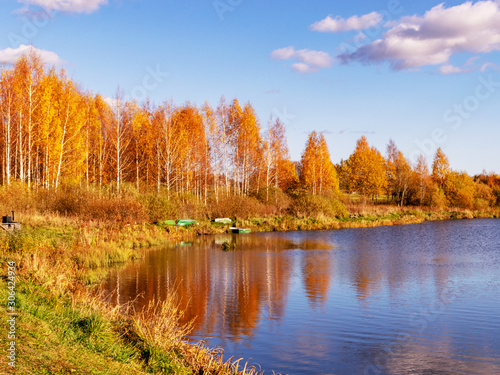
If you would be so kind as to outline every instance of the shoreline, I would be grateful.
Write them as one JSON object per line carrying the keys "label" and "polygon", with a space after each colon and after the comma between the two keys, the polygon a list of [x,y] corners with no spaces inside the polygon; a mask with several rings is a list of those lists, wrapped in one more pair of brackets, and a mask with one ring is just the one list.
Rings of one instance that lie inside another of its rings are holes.
{"label": "shoreline", "polygon": [[[298,218],[287,216],[264,218],[236,219],[234,222],[235,226],[249,229],[253,232],[294,231],[349,229],[384,226],[415,224],[430,221],[494,218],[500,218],[500,210],[477,211],[463,210],[459,209],[455,210],[434,210],[402,209],[401,211],[383,215],[356,215],[356,217],[342,218],[344,219],[320,217],[322,218]],[[207,234],[228,233],[227,228],[217,228],[207,222],[202,222],[198,228],[193,227],[197,234]]]}
{"label": "shoreline", "polygon": [[[35,215],[24,227],[22,231],[0,243],[3,263],[15,262],[17,268],[16,301],[19,315],[17,331],[16,373],[31,373],[35,374],[76,372],[81,373],[156,373],[161,372],[187,374],[202,370],[206,373],[237,374],[260,374],[256,369],[243,369],[242,363],[230,359],[225,361],[220,349],[211,349],[185,342],[181,336],[187,332],[176,325],[181,313],[171,302],[150,306],[147,311],[129,315],[123,314],[94,297],[89,291],[108,274],[111,268],[142,257],[143,252],[147,249],[207,234],[227,233],[230,225],[221,225],[203,221],[189,228],[166,227],[150,224],[126,225],[119,227],[98,225],[60,217],[40,217]],[[297,218],[286,216],[234,220],[235,226],[249,228],[253,232],[342,229],[414,224],[430,221],[500,217],[499,210],[478,211],[456,210],[444,211],[405,208],[379,214],[358,214],[353,217],[341,219],[325,218]],[[2,277],[0,295],[5,301],[8,296],[7,279]],[[164,318],[151,323],[148,314],[162,312]],[[9,374],[12,370],[4,362],[0,370]],[[1,306],[2,315],[7,316],[6,306]],[[170,341],[164,337],[174,337]]]}

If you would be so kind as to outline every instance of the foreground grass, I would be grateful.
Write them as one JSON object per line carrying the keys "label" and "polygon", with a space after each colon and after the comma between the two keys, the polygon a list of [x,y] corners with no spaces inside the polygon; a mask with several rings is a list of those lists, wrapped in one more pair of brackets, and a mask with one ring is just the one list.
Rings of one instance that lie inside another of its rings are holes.
{"label": "foreground grass", "polygon": [[224,359],[220,350],[212,350],[199,345],[188,344],[183,339],[190,328],[178,325],[182,314],[171,299],[161,303],[152,303],[143,311],[125,311],[108,307],[92,290],[92,285],[103,278],[110,268],[142,256],[146,248],[188,237],[195,232],[181,228],[173,230],[146,224],[108,228],[97,225],[83,224],[77,220],[55,216],[38,217],[34,215],[26,220],[22,231],[14,234],[0,233],[0,258],[2,265],[2,277],[0,281],[0,290],[3,336],[8,333],[6,301],[8,297],[7,278],[7,262],[16,262],[16,311],[19,315],[16,322],[16,338],[17,350],[15,371],[9,367],[4,357],[1,362],[0,373],[35,374],[251,374],[258,373],[252,368],[241,368],[238,361]]}

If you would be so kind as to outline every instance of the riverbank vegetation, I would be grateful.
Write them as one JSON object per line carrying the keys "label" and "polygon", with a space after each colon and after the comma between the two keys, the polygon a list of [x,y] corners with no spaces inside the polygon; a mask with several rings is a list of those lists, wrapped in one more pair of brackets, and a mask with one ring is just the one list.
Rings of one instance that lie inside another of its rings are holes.
{"label": "riverbank vegetation", "polygon": [[[241,107],[236,99],[228,103],[223,97],[215,108],[206,103],[199,107],[189,103],[179,106],[168,100],[158,105],[124,100],[122,93],[110,100],[84,91],[61,71],[45,67],[38,56],[31,52],[12,66],[3,68],[0,80],[0,214],[7,215],[13,210],[24,229],[15,233],[0,232],[1,262],[14,261],[17,267],[16,304],[20,314],[18,322],[18,373],[138,373],[225,374],[257,372],[230,360],[225,361],[219,352],[187,344],[182,340],[185,330],[177,325],[181,312],[170,303],[148,307],[157,312],[153,320],[146,318],[147,312],[113,310],[88,291],[113,267],[141,257],[145,248],[169,243],[197,235],[227,232],[230,225],[212,223],[211,219],[229,217],[233,226],[250,228],[254,231],[332,229],[415,223],[428,220],[500,216],[500,176],[491,172],[471,177],[464,172],[454,171],[442,149],[437,150],[430,169],[423,154],[413,165],[390,140],[385,157],[362,136],[349,159],[333,165],[324,134],[313,132],[309,135],[300,161],[294,163],[289,156],[284,125],[278,118],[273,118],[264,132],[250,102]],[[166,225],[165,221],[182,217],[199,220],[200,224],[185,228]],[[6,299],[7,281],[2,277],[1,298]]]}
{"label": "riverbank vegetation", "polygon": [[[297,209],[289,205],[290,198],[297,202],[324,196],[341,202],[343,194],[355,194],[379,203],[384,196],[387,203],[403,206],[418,206],[439,208],[455,207],[471,210],[481,210],[498,205],[500,198],[500,177],[492,172],[471,177],[466,172],[453,170],[442,148],[437,150],[430,166],[424,154],[410,162],[391,139],[384,154],[370,145],[364,135],[359,139],[351,156],[337,165],[332,163],[325,135],[315,132],[309,133],[300,161],[293,162],[289,154],[284,123],[278,118],[271,118],[264,130],[250,102],[241,106],[237,99],[227,102],[223,97],[215,107],[205,102],[200,108],[190,103],[177,105],[171,101],[160,103],[126,101],[119,89],[115,98],[104,98],[89,91],[84,91],[61,70],[45,66],[33,49],[12,65],[1,70],[0,85],[0,181],[3,186],[20,183],[36,191],[51,191],[74,185],[118,194],[133,185],[137,193],[150,195],[146,206],[157,205],[170,206],[171,214],[180,214],[177,202],[191,201],[194,208],[203,205],[207,209],[194,212],[199,217],[242,215],[232,208],[243,199],[258,216],[282,214]],[[145,221],[144,213],[137,210],[133,221]]]}

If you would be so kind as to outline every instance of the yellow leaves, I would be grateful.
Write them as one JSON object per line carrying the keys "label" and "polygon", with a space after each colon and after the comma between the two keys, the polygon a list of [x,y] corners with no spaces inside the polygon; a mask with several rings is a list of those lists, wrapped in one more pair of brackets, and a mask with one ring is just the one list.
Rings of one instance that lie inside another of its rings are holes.
{"label": "yellow leaves", "polygon": [[295,166],[291,161],[287,144],[284,124],[278,118],[271,122],[268,134],[268,141],[265,142],[266,159],[268,159],[269,169],[267,172],[269,174],[267,184],[272,185],[281,189],[286,190],[294,187],[298,182],[298,178]]}
{"label": "yellow leaves", "polygon": [[338,191],[339,187],[339,184],[335,167],[331,161],[326,141],[323,135],[319,135],[314,131],[309,134],[305,150],[302,156],[300,170],[301,170],[300,177],[302,184],[312,190],[313,194],[321,194],[327,191]]}
{"label": "yellow leaves", "polygon": [[438,148],[433,162],[432,169],[432,175],[433,181],[441,187],[443,187],[446,179],[451,170],[448,159],[444,153],[441,148]]}
{"label": "yellow leaves", "polygon": [[369,147],[366,137],[362,136],[357,142],[356,148],[354,152],[345,163],[345,173],[347,174],[348,188],[350,192],[357,192],[366,195],[377,195],[382,194],[387,185],[385,164],[385,160],[377,149]]}
{"label": "yellow leaves", "polygon": [[474,180],[464,172],[457,172],[453,171],[448,173],[447,172],[444,182],[444,191],[451,206],[463,208],[472,209],[474,205],[474,198],[476,190]]}
{"label": "yellow leaves", "polygon": [[[317,195],[339,190],[339,181],[324,136],[315,132],[310,133],[300,163],[292,163],[288,150],[284,125],[279,119],[271,120],[269,130],[263,140],[259,118],[250,102],[242,106],[236,98],[228,104],[223,97],[214,110],[207,102],[200,108],[188,103],[179,107],[169,100],[158,106],[125,101],[119,90],[115,100],[107,100],[98,95],[83,92],[67,75],[64,70],[46,70],[37,55],[30,52],[9,69],[0,70],[0,175],[7,184],[16,179],[41,186],[56,186],[64,181],[95,183],[101,185],[111,182],[136,182],[138,189],[145,184],[161,189],[207,197],[213,191],[218,200],[221,194],[249,194],[264,186],[285,190],[296,187],[299,182],[298,169],[302,185]],[[446,155],[439,148],[433,163],[431,177],[425,160],[422,156],[413,170],[392,140],[388,148],[388,159],[384,159],[377,149],[369,145],[366,137],[360,137],[351,156],[338,167],[343,190],[373,196],[389,192],[399,203],[453,205],[468,207],[492,204],[500,197],[500,176],[484,176],[485,180],[475,184],[467,174],[452,172]]]}

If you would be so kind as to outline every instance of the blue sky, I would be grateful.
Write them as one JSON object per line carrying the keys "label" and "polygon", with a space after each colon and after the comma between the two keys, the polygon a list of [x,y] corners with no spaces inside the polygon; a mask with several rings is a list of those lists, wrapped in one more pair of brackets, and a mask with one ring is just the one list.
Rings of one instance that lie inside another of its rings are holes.
{"label": "blue sky", "polygon": [[324,132],[334,164],[347,157],[354,149],[356,140],[363,135],[384,154],[390,137],[411,160],[422,151],[430,164],[436,147],[442,147],[454,168],[474,174],[486,170],[500,172],[500,105],[500,1],[488,0],[470,2],[458,1],[337,1],[188,0],[182,1],[106,0],[0,0],[0,61],[10,63],[22,50],[22,45],[32,44],[49,61],[65,67],[82,88],[112,98],[119,85],[128,97],[140,100],[145,94],[155,103],[172,98],[178,105],[188,101],[200,105],[206,100],[215,106],[223,94],[228,99],[237,98],[242,103],[250,101],[256,110],[264,129],[271,114],[278,115],[286,122],[290,152],[294,160],[300,159],[308,132],[315,130]]}

